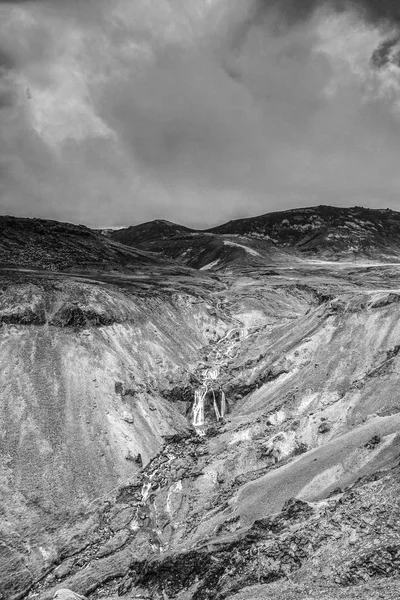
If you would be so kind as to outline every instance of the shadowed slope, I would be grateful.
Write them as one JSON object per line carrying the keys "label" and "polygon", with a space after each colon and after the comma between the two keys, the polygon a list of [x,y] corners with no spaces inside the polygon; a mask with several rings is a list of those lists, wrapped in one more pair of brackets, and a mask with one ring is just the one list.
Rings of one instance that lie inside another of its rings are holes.
{"label": "shadowed slope", "polygon": [[54,270],[96,270],[103,271],[118,270],[132,270],[141,265],[153,265],[160,264],[159,259],[155,256],[140,250],[135,250],[119,244],[84,226],[41,219],[25,219],[7,216],[0,216],[0,267],[6,266],[49,269]]}

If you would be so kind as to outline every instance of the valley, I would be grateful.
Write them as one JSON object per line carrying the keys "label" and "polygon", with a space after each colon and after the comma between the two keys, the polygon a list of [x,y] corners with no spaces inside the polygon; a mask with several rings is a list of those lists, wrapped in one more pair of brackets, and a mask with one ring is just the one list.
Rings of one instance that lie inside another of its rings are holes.
{"label": "valley", "polygon": [[[397,598],[400,590],[399,474],[400,252],[395,240],[400,214],[343,209],[339,223],[356,223],[344,234],[335,220],[323,228],[324,209],[316,208],[263,219],[276,229],[262,231],[259,216],[248,231],[231,223],[216,232],[195,232],[158,221],[140,227],[109,234],[56,226],[60,240],[75,236],[72,245],[62,242],[54,250],[43,221],[40,235],[28,228],[31,257],[43,256],[43,262],[4,259],[0,273],[1,496],[0,590],[6,600],[51,600],[57,589],[67,588],[91,598],[147,598],[155,600],[290,599]],[[194,419],[193,404],[198,390],[204,390],[201,419]],[[76,250],[82,234],[85,239],[85,262]],[[15,220],[8,239],[22,239]],[[91,245],[99,251],[91,263]],[[297,218],[295,232],[290,229],[293,215]],[[390,236],[384,236],[385,218]]]}

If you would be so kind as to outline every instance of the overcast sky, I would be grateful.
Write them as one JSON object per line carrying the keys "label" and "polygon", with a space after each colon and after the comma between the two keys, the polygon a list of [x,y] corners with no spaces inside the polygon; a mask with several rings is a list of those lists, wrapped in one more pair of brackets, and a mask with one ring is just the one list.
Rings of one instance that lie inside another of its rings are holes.
{"label": "overcast sky", "polygon": [[315,0],[66,0],[0,1],[0,213],[50,218],[101,226],[129,225],[160,217],[195,227],[211,226],[230,219],[301,206],[324,204],[400,209],[400,7],[398,0],[367,0],[319,2]]}

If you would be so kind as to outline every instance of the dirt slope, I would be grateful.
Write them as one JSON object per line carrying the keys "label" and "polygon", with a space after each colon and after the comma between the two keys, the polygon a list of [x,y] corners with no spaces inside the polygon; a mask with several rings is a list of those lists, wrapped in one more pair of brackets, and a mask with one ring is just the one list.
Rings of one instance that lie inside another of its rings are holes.
{"label": "dirt slope", "polygon": [[[211,314],[213,306],[193,292],[168,290],[168,286],[153,284],[153,291],[146,290],[145,297],[139,281],[139,295],[131,281],[113,285],[98,281],[5,271],[1,279],[0,300],[0,352],[2,359],[0,378],[1,465],[0,470],[2,505],[1,532],[4,545],[0,554],[1,570],[0,589],[9,596],[10,590],[24,590],[51,563],[70,538],[93,526],[90,510],[95,499],[101,497],[140,470],[161,448],[164,435],[186,430],[188,426],[181,407],[165,400],[176,385],[186,385],[196,364],[198,350],[225,330],[224,323]],[[21,575],[15,579],[16,563]]]}
{"label": "dirt slope", "polygon": [[[389,598],[397,596],[400,566],[399,431],[398,375],[400,370],[400,267],[395,260],[388,262],[382,245],[363,262],[364,249],[350,257],[345,243],[340,261],[328,262],[323,244],[309,259],[293,246],[237,233],[204,235],[190,259],[212,247],[212,253],[203,255],[197,271],[182,265],[191,232],[173,231],[162,243],[181,263],[163,259],[161,249],[154,263],[100,273],[97,268],[64,272],[4,270],[1,278],[0,316],[2,459],[2,543],[0,547],[0,590],[7,599],[51,600],[56,589],[67,587],[92,598],[149,597],[158,600],[221,600],[242,592],[243,597],[310,598],[378,598],[385,584]],[[204,438],[198,435],[190,423],[194,392],[218,361],[215,389],[224,389],[231,412],[218,424],[209,410]],[[345,213],[359,225],[360,213]],[[221,263],[201,271],[211,258]],[[156,243],[147,230],[145,244]]]}
{"label": "dirt slope", "polygon": [[[398,484],[395,474],[400,457],[397,388],[399,334],[398,321],[400,290],[392,285],[400,275],[399,267],[345,267],[304,262],[294,270],[278,266],[273,274],[263,275],[255,270],[238,279],[221,278],[227,287],[214,292],[217,314],[231,326],[223,337],[203,347],[198,368],[203,369],[211,364],[217,350],[226,356],[219,382],[226,391],[232,410],[225,425],[213,429],[202,439],[193,434],[170,440],[130,485],[123,486],[98,518],[106,525],[103,537],[67,563],[55,568],[41,586],[34,587],[29,598],[50,599],[56,588],[65,586],[94,597],[150,593],[155,597],[203,600],[223,597],[256,582],[283,581],[290,575],[302,586],[322,587],[328,578],[333,597],[340,597],[340,585],[358,585],[360,578],[395,577],[400,563],[397,553]],[[112,525],[117,515],[125,515],[123,546]],[[119,547],[106,558],[97,558],[102,549]],[[376,540],[376,565],[371,551],[371,540]],[[142,494],[151,481],[151,494]],[[362,586],[354,592],[362,598]]]}

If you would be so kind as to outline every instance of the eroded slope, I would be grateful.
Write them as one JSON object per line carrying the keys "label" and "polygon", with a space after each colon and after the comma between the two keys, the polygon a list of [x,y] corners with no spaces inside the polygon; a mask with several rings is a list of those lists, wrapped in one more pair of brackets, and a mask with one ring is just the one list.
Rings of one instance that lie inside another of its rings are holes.
{"label": "eroded slope", "polygon": [[398,326],[400,288],[396,286],[400,273],[398,266],[362,266],[353,268],[303,262],[297,269],[277,268],[265,275],[256,270],[234,280],[221,277],[227,288],[214,291],[216,317],[229,324],[226,333],[203,347],[197,369],[209,369],[217,352],[226,353],[219,382],[226,391],[232,411],[222,428],[211,424],[206,439],[188,433],[169,439],[158,455],[97,514],[104,526],[101,540],[89,540],[88,548],[53,569],[39,587],[34,587],[30,597],[48,600],[59,586],[97,597],[149,593],[154,597],[205,600],[226,597],[248,585],[278,581],[283,595],[288,578],[301,588],[317,591],[327,585],[339,599],[342,586],[388,576],[395,587],[400,561],[398,518],[399,411],[397,397],[400,337]]}
{"label": "eroded slope", "polygon": [[0,588],[7,598],[26,590],[63,551],[65,545],[85,546],[85,531],[95,531],[98,525],[92,514],[96,501],[140,470],[162,448],[163,436],[187,430],[188,424],[181,405],[167,400],[173,388],[187,385],[198,360],[198,350],[224,332],[226,325],[215,313],[212,302],[207,299],[206,284],[199,295],[190,278],[169,279],[156,273],[145,282],[140,275],[136,279],[114,277],[113,283],[78,277],[15,272],[8,270],[2,274],[0,294],[0,350],[2,361],[0,380],[2,535]]}

